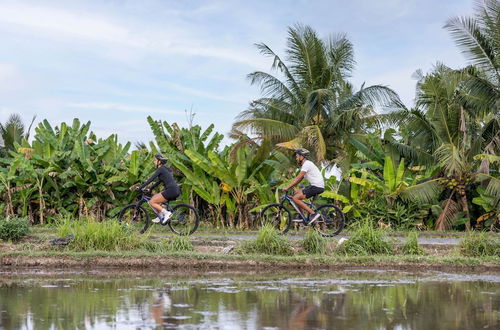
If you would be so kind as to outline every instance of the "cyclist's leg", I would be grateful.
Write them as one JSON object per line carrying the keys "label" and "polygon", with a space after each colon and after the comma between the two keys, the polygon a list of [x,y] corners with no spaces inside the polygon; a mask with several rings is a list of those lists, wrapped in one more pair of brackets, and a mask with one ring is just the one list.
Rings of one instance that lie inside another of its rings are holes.
{"label": "cyclist's leg", "polygon": [[314,211],[306,204],[302,201],[306,198],[308,198],[305,193],[304,195],[303,189],[296,191],[292,198],[297,205],[310,214],[314,214]]}
{"label": "cyclist's leg", "polygon": [[157,212],[158,213],[162,212],[163,209],[162,204],[167,202],[167,201],[162,194],[163,193],[158,193],[154,195],[149,202],[149,203]]}

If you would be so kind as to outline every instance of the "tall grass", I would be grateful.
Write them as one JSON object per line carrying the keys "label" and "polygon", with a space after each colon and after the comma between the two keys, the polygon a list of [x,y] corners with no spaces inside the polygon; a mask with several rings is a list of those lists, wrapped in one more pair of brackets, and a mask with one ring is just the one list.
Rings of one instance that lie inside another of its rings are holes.
{"label": "tall grass", "polygon": [[69,246],[70,250],[79,251],[97,250],[108,251],[118,251],[138,249],[149,239],[148,234],[140,235],[128,227],[123,225],[116,221],[108,221],[98,222],[90,218],[83,218],[77,221],[67,218],[62,218],[58,221],[57,228],[58,235],[62,237],[74,234],[74,239],[70,241]]}
{"label": "tall grass", "polygon": [[402,248],[402,252],[403,254],[412,255],[426,255],[426,252],[419,246],[418,241],[418,233],[415,231],[411,231],[407,236],[406,241]]}
{"label": "tall grass", "polygon": [[460,254],[471,257],[495,256],[500,257],[500,240],[490,237],[486,236],[484,232],[476,232],[472,231],[467,233],[466,233],[464,237],[459,244]]}
{"label": "tall grass", "polygon": [[293,250],[291,246],[290,241],[285,237],[279,234],[279,232],[270,225],[265,225],[261,227],[257,235],[256,239],[247,241],[242,244],[236,251],[240,253],[256,254],[285,255],[293,255]]}
{"label": "tall grass", "polygon": [[350,239],[349,239],[337,248],[337,253],[346,255],[359,256],[381,254],[389,254],[393,253],[393,249],[390,243],[383,239],[384,232],[380,229],[375,229],[370,221],[366,220],[360,223],[354,230]]}
{"label": "tall grass", "polygon": [[311,228],[308,229],[306,233],[304,240],[301,243],[307,253],[316,254],[323,254],[326,250],[327,240],[317,231]]}

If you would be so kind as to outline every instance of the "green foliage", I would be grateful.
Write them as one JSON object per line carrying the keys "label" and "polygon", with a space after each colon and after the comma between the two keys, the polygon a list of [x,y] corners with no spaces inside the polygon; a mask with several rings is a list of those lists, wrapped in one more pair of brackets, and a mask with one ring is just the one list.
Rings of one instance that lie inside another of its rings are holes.
{"label": "green foliage", "polygon": [[309,229],[306,233],[304,240],[301,243],[307,253],[316,254],[322,254],[326,251],[327,241],[319,232],[313,229]]}
{"label": "green foliage", "polygon": [[76,118],[71,125],[64,123],[54,129],[47,120],[42,121],[35,130],[34,140],[31,144],[24,140],[21,145],[17,144],[16,150],[11,152],[11,159],[2,161],[6,167],[0,167],[1,192],[6,192],[6,213],[12,215],[16,213],[27,215],[36,222],[45,223],[47,217],[59,214],[77,216],[90,216],[100,219],[113,215],[125,204],[129,204],[136,195],[127,188],[142,180],[153,171],[153,165],[148,150],[136,150],[129,153],[130,143],[121,146],[115,134],[105,139],[98,139],[90,130],[90,121],[82,125]]}
{"label": "green foliage", "polygon": [[180,251],[194,251],[194,247],[190,240],[188,236],[181,236],[175,235],[167,244],[167,249],[170,251],[175,251],[173,252]]}
{"label": "green foliage", "polygon": [[401,201],[397,201],[392,205],[389,204],[385,198],[379,196],[370,198],[357,206],[358,214],[354,219],[358,221],[366,220],[375,225],[381,222],[395,230],[402,230],[415,229],[416,226],[421,223],[428,213],[428,207],[410,202],[406,203]]}
{"label": "green foliage", "polygon": [[415,231],[411,231],[407,236],[406,241],[402,248],[402,252],[403,254],[412,255],[426,255],[426,252],[419,246],[418,241],[418,233]]}
{"label": "green foliage", "polygon": [[78,221],[73,220],[68,217],[60,219],[57,228],[57,234],[62,237],[73,234],[75,238],[69,242],[69,249],[76,251],[100,250],[105,251],[124,251],[137,249],[141,247],[148,238],[148,235],[141,235],[132,229],[113,220],[109,221],[99,222],[91,218],[83,218]]}
{"label": "green foliage", "polygon": [[12,218],[8,217],[0,221],[0,239],[4,240],[8,240],[17,241],[29,233],[29,220],[25,217],[14,217]]}
{"label": "green foliage", "polygon": [[384,240],[382,229],[374,229],[373,224],[369,221],[364,221],[359,224],[357,229],[352,233],[351,238],[340,245],[337,250],[337,253],[345,255],[352,255],[356,256],[380,254],[389,254],[393,252],[392,246],[388,241]]}
{"label": "green foliage", "polygon": [[293,250],[291,246],[290,241],[285,237],[279,234],[279,232],[270,225],[265,225],[260,228],[256,239],[247,241],[243,243],[238,249],[239,253],[256,254],[261,254],[259,253],[274,255],[284,255],[288,256],[293,254]]}
{"label": "green foliage", "polygon": [[472,231],[467,233],[461,241],[459,245],[460,253],[465,256],[472,257],[495,256],[500,257],[500,241],[498,238],[488,237],[485,233],[481,232],[476,232]]}

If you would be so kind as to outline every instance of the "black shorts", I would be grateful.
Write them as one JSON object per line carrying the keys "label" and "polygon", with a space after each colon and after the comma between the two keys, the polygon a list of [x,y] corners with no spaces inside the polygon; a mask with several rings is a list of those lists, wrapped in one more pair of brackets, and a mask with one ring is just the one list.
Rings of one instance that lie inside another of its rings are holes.
{"label": "black shorts", "polygon": [[324,188],[322,188],[314,186],[308,186],[302,189],[302,193],[307,197],[305,198],[310,198],[323,192],[324,192]]}
{"label": "black shorts", "polygon": [[168,201],[170,201],[174,200],[180,195],[180,191],[179,187],[168,187],[163,191],[161,192],[162,196]]}

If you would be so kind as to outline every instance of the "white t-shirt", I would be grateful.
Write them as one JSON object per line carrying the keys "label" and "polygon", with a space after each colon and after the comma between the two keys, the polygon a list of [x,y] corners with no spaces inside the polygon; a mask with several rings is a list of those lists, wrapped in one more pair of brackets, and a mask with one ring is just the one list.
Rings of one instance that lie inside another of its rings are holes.
{"label": "white t-shirt", "polygon": [[307,160],[302,164],[301,171],[305,172],[305,177],[308,182],[313,186],[324,188],[324,181],[321,173],[317,166],[312,162],[308,160]]}

